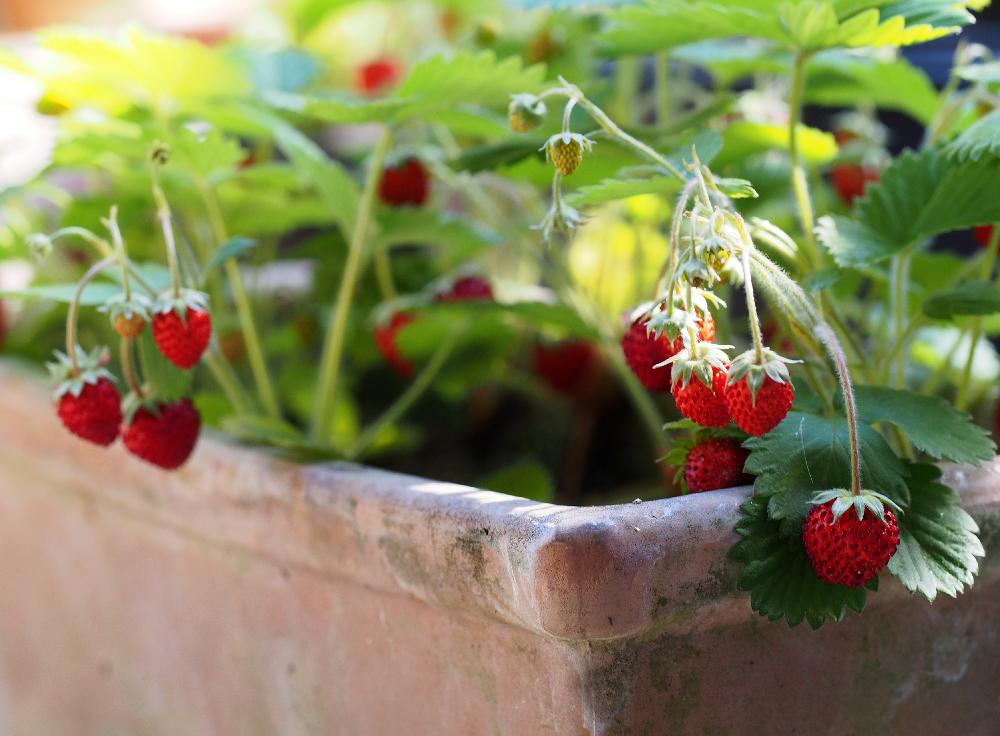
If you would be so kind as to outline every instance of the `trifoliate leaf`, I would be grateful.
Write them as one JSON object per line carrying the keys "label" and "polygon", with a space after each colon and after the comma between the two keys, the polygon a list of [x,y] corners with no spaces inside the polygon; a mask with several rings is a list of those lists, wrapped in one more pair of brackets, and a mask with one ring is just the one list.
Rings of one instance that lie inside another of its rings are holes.
{"label": "trifoliate leaf", "polygon": [[203,135],[184,127],[168,141],[170,152],[169,167],[182,169],[191,175],[201,178],[210,179],[214,176],[232,171],[246,157],[246,153],[238,141],[225,136],[216,128]]}
{"label": "trifoliate leaf", "polygon": [[[813,492],[834,488],[849,488],[851,480],[847,419],[792,412],[776,428],[766,435],[749,439],[744,445],[751,453],[745,467],[747,472],[757,476],[754,486],[755,495],[768,500],[768,510],[771,518],[782,522],[782,532],[788,535],[798,534],[807,513]],[[884,494],[905,508],[909,500],[905,481],[906,469],[877,431],[865,424],[858,427],[861,456],[862,487]]]}
{"label": "trifoliate leaf", "polygon": [[819,628],[825,621],[840,621],[848,608],[858,612],[864,608],[867,592],[865,588],[851,588],[830,585],[816,577],[801,540],[801,534],[786,537],[779,528],[779,522],[769,518],[767,499],[754,497],[747,500],[741,507],[743,515],[736,525],[736,531],[742,538],[729,550],[732,558],[746,563],[738,578],[738,585],[741,590],[749,591],[752,609],[773,621],[784,618],[791,627],[806,619],[813,628]]}
{"label": "trifoliate leaf", "polygon": [[855,390],[860,420],[866,423],[889,422],[898,426],[915,446],[935,459],[974,464],[993,458],[996,447],[986,430],[973,423],[971,417],[956,410],[942,399],[909,391],[876,386],[857,386]]}
{"label": "trifoliate leaf", "polygon": [[991,283],[974,281],[962,283],[951,289],[933,295],[923,303],[923,312],[932,319],[949,320],[963,316],[977,316],[993,314],[1000,312],[1000,288]]}
{"label": "trifoliate leaf", "polygon": [[978,527],[970,515],[959,506],[959,496],[955,491],[940,482],[940,470],[931,464],[911,464],[908,482],[910,488],[911,502],[905,513],[897,516],[900,529],[900,546],[888,564],[888,569],[910,592],[919,592],[931,601],[940,592],[954,597],[972,583],[978,568],[977,557],[984,557],[984,549],[978,537]]}

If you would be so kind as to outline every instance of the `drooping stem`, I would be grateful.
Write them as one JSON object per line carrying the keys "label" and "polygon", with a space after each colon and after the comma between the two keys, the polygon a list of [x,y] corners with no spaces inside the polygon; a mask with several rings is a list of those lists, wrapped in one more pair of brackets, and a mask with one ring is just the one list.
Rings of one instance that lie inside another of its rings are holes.
{"label": "drooping stem", "polygon": [[156,215],[161,227],[167,254],[168,264],[171,276],[172,291],[174,298],[179,298],[181,293],[181,285],[178,256],[171,219],[172,215],[168,202],[160,184],[157,167],[159,165],[154,162],[152,169],[152,189],[157,208]]}
{"label": "drooping stem", "polygon": [[325,442],[329,437],[329,421],[336,396],[337,384],[340,372],[349,313],[359,274],[373,214],[378,183],[393,134],[389,126],[385,125],[372,153],[364,189],[360,201],[350,240],[342,278],[325,338],[319,373],[319,380],[311,426],[311,435],[314,441]]}
{"label": "drooping stem", "polygon": [[805,170],[801,161],[798,138],[798,128],[801,116],[805,76],[805,67],[809,57],[807,53],[799,51],[795,56],[792,82],[789,101],[789,153],[792,176],[792,185],[796,200],[803,233],[813,261],[817,265],[818,256],[814,233],[814,216],[811,197]]}
{"label": "drooping stem", "polygon": [[842,348],[833,331],[827,324],[822,322],[816,325],[814,332],[819,339],[826,347],[835,366],[843,397],[848,427],[851,471],[851,492],[855,495],[861,495],[860,451],[858,436],[858,420],[854,392],[847,363]]}
{"label": "drooping stem", "polygon": [[[278,419],[281,415],[276,395],[264,355],[256,322],[239,267],[235,258],[230,258],[225,261],[224,267],[233,297],[247,353],[247,357],[262,404],[267,415]],[[219,247],[229,239],[227,230],[218,199],[212,187],[206,181],[199,181],[199,188],[206,207],[213,233]]]}
{"label": "drooping stem", "polygon": [[465,324],[451,330],[435,351],[428,362],[403,393],[386,409],[384,413],[363,431],[348,454],[350,458],[357,458],[366,451],[384,428],[401,418],[426,391],[435,379],[455,348],[458,338],[464,330]]}
{"label": "drooping stem", "polygon": [[120,341],[120,361],[123,374],[129,387],[140,399],[144,399],[144,393],[136,375],[132,356],[134,339],[127,337],[122,337]]}
{"label": "drooping stem", "polygon": [[77,324],[80,304],[85,288],[99,273],[115,264],[117,260],[113,255],[101,260],[91,266],[82,277],[78,284],[68,310],[66,328],[66,354],[70,362],[72,377],[80,374],[76,346]]}
{"label": "drooping stem", "polygon": [[615,139],[630,146],[645,158],[662,167],[682,182],[686,182],[687,178],[673,163],[649,146],[630,135],[620,128],[605,112],[586,97],[579,88],[560,78],[560,82],[565,86],[564,92],[574,98],[577,102],[605,132]]}
{"label": "drooping stem", "polygon": [[132,297],[130,285],[128,261],[126,247],[117,220],[117,213],[118,209],[116,205],[111,208],[110,215],[106,223],[112,238],[116,254],[119,259],[122,275],[122,283],[125,300],[130,301]]}
{"label": "drooping stem", "polygon": [[764,350],[759,317],[756,306],[752,281],[751,254],[754,248],[753,243],[747,231],[744,221],[737,214],[736,219],[737,226],[741,236],[742,244],[741,252],[744,277],[744,288],[748,313],[748,319],[752,338],[756,365],[763,365],[765,361]]}

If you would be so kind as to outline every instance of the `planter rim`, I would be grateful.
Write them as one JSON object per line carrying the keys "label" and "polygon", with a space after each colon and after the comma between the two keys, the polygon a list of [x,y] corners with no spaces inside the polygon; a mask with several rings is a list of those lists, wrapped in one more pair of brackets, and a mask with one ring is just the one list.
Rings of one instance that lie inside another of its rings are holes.
{"label": "planter rim", "polygon": [[[566,640],[610,639],[667,627],[685,627],[757,617],[735,585],[736,568],[727,558],[740,505],[751,492],[745,487],[637,503],[590,507],[568,507],[341,462],[303,465],[280,459],[273,453],[208,436],[203,437],[190,462],[177,473],[165,473],[129,457],[120,446],[105,451],[77,440],[59,426],[44,385],[5,363],[0,365],[1,405],[6,418],[0,429],[0,445],[42,473],[67,499],[82,499],[88,508],[121,515],[126,522],[150,525],[155,533],[178,535],[216,547],[221,553],[267,560],[285,575],[306,574],[339,579],[493,618]],[[961,493],[963,505],[979,520],[1000,521],[1000,457],[979,468],[945,465],[945,480]],[[871,605],[907,592],[889,579]],[[980,574],[1000,574],[994,564]]]}

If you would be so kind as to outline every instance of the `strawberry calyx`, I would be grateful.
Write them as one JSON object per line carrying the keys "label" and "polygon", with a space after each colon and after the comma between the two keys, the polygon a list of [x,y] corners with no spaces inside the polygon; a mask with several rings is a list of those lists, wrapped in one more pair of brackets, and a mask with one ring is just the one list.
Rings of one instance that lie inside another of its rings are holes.
{"label": "strawberry calyx", "polygon": [[163,292],[157,299],[152,308],[155,314],[164,314],[175,311],[183,320],[189,310],[204,312],[208,310],[208,296],[203,292],[192,289],[184,288],[175,293],[171,291]]}
{"label": "strawberry calyx", "polygon": [[55,360],[47,364],[50,375],[56,383],[53,398],[57,401],[65,395],[79,396],[87,385],[96,385],[102,378],[115,382],[116,378],[107,370],[106,366],[110,359],[110,352],[105,346],[98,346],[88,352],[77,346],[76,366],[68,355],[60,351],[54,351]]}
{"label": "strawberry calyx", "polygon": [[888,521],[885,516],[885,505],[890,506],[901,514],[904,510],[897,504],[885,495],[871,490],[862,490],[858,495],[847,489],[833,489],[817,492],[810,501],[811,505],[824,505],[832,501],[831,512],[835,524],[849,509],[854,508],[859,520],[863,519],[867,510],[871,512],[880,520],[888,526]]}
{"label": "strawberry calyx", "polygon": [[133,294],[129,297],[122,293],[110,298],[105,304],[97,309],[101,312],[107,314],[116,332],[123,337],[130,338],[137,337],[150,319],[153,306],[152,301],[143,294]]}
{"label": "strawberry calyx", "polygon": [[123,398],[122,403],[123,426],[127,428],[133,423],[135,417],[139,410],[143,409],[155,416],[159,416],[160,412],[160,407],[165,403],[144,387],[141,394],[135,391],[131,391]]}
{"label": "strawberry calyx", "polygon": [[758,393],[768,378],[777,383],[792,383],[787,366],[802,361],[786,358],[766,347],[761,349],[761,359],[759,359],[756,351],[752,349],[741,354],[735,358],[729,368],[727,386],[733,385],[745,379],[748,388],[751,396],[751,401],[755,404]]}
{"label": "strawberry calyx", "polygon": [[568,131],[564,131],[553,135],[547,140],[540,150],[544,150],[547,158],[563,176],[569,176],[577,169],[582,160],[584,153],[588,153],[592,150],[594,143],[584,135]]}
{"label": "strawberry calyx", "polygon": [[698,342],[693,351],[690,347],[686,347],[673,356],[653,367],[657,368],[672,365],[672,383],[685,388],[694,377],[710,389],[713,385],[714,374],[716,370],[726,372],[730,362],[725,350],[733,347],[706,342]]}

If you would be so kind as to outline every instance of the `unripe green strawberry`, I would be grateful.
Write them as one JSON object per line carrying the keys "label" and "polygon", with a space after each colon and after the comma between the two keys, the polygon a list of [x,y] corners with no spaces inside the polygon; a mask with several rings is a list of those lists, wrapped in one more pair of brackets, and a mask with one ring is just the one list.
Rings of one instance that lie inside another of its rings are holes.
{"label": "unripe green strawberry", "polygon": [[580,134],[565,132],[550,137],[545,146],[547,158],[551,161],[559,173],[564,176],[568,176],[574,173],[582,161],[584,153],[590,151],[593,144],[589,139]]}
{"label": "unripe green strawberry", "polygon": [[512,96],[508,109],[508,119],[511,129],[517,132],[526,132],[538,126],[541,122],[546,112],[546,107],[543,101],[530,94],[517,94]]}

